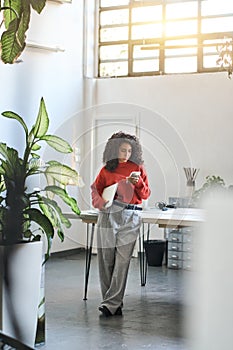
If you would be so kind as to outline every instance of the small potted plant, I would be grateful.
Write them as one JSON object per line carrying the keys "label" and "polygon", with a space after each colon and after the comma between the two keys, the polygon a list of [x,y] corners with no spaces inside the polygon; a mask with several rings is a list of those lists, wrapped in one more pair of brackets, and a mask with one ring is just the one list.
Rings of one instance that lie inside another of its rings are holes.
{"label": "small potted plant", "polygon": [[208,175],[207,177],[206,175],[205,181],[201,187],[193,193],[192,199],[195,204],[200,204],[200,203],[206,195],[211,195],[211,193],[215,193],[216,190],[226,190],[226,188],[224,180],[219,176],[212,175]]}
{"label": "small potted plant", "polygon": [[[22,126],[25,134],[25,147],[22,155],[15,149],[4,143],[0,143],[0,228],[1,266],[5,266],[5,279],[1,282],[5,289],[2,294],[14,297],[12,289],[19,275],[20,287],[27,282],[20,282],[27,273],[33,278],[36,270],[40,275],[40,268],[32,262],[24,262],[21,270],[17,271],[18,266],[22,261],[22,257],[29,258],[30,243],[34,248],[37,243],[40,247],[38,255],[40,266],[42,256],[41,237],[46,237],[46,260],[49,256],[51,245],[55,232],[63,242],[64,236],[64,228],[70,227],[71,223],[65,216],[59,203],[64,202],[75,213],[79,215],[80,211],[76,200],[68,194],[66,187],[70,183],[78,185],[79,181],[79,174],[72,168],[55,160],[47,161],[42,167],[40,157],[41,143],[44,142],[59,152],[66,153],[72,152],[71,145],[58,136],[48,134],[49,119],[43,97],[40,102],[39,111],[34,125],[29,130],[23,118],[11,111],[2,112],[3,117],[15,120]],[[5,310],[13,315],[13,319],[9,327],[1,325],[12,337],[24,340],[17,328],[20,324],[27,334],[29,325],[22,326],[22,322],[26,317],[19,318],[15,309],[15,304],[22,304],[22,300],[15,301],[9,300]],[[44,187],[29,190],[27,185],[30,178],[37,176],[44,176],[46,183]],[[24,297],[27,304],[24,310],[28,308],[30,295],[25,292]],[[35,313],[38,308],[38,301],[35,297],[36,304]],[[16,252],[20,254],[20,258],[15,257]],[[10,277],[10,272],[14,272],[14,277]],[[24,254],[22,249],[27,249]],[[37,255],[33,250],[33,256]]]}

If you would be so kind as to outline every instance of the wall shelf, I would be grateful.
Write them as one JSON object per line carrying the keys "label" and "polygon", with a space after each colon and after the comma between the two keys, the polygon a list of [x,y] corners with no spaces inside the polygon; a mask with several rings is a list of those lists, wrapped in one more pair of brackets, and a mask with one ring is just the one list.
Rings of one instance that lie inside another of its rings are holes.
{"label": "wall shelf", "polygon": [[72,3],[72,0],[47,0],[51,2],[62,3]]}
{"label": "wall shelf", "polygon": [[33,48],[37,49],[44,50],[52,52],[64,52],[65,50],[65,49],[58,46],[43,45],[43,44],[33,42],[29,41],[26,44],[27,47],[29,48]]}

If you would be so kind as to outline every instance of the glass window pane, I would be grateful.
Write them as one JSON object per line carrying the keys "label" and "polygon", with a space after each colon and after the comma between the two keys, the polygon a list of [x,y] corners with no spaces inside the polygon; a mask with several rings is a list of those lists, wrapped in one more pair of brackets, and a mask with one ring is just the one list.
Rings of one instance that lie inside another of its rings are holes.
{"label": "glass window pane", "polygon": [[[165,55],[168,56],[184,55],[191,54],[196,54],[197,52],[197,39],[183,39],[179,40],[170,40],[165,42]],[[171,47],[167,49],[166,48],[166,47]],[[190,47],[193,45],[195,47]],[[184,47],[187,46],[189,46],[188,47]]]}
{"label": "glass window pane", "polygon": [[124,44],[120,45],[115,45],[101,46],[100,49],[100,58],[101,60],[105,60],[114,59],[112,60],[121,59],[128,59],[128,45]]}
{"label": "glass window pane", "polygon": [[110,7],[123,5],[127,5],[129,4],[129,0],[100,0],[100,7]]}
{"label": "glass window pane", "polygon": [[216,68],[218,67],[221,68],[217,65],[218,55],[206,55],[208,56],[203,56],[203,68]]}
{"label": "glass window pane", "polygon": [[201,32],[204,33],[210,33],[223,32],[232,31],[233,29],[233,16],[231,17],[223,17],[215,18],[203,19],[202,22],[202,28]]}
{"label": "glass window pane", "polygon": [[187,73],[196,72],[197,70],[197,58],[195,57],[182,57],[180,58],[166,58],[165,61],[165,73]]}
{"label": "glass window pane", "polygon": [[132,8],[132,21],[133,23],[138,22],[145,22],[162,20],[162,6],[146,6],[142,7]]}
{"label": "glass window pane", "polygon": [[197,48],[188,48],[184,49],[166,49],[165,51],[165,55],[166,57],[171,56],[179,56],[190,55],[197,54]]}
{"label": "glass window pane", "polygon": [[205,40],[203,42],[203,54],[211,53],[215,53],[219,51],[221,47],[221,46],[225,44],[226,40],[231,40],[231,38],[215,38],[217,39]]}
{"label": "glass window pane", "polygon": [[127,61],[125,62],[121,62],[105,63],[101,63],[100,66],[100,77],[115,77],[128,75],[128,63]]}
{"label": "glass window pane", "polygon": [[159,61],[158,59],[156,60],[149,60],[133,61],[133,71],[134,73],[145,72],[154,72],[159,70]]}
{"label": "glass window pane", "polygon": [[166,9],[166,18],[169,19],[181,18],[196,17],[198,13],[198,2],[196,1],[189,1],[191,2],[186,2],[171,4],[167,4]]}
{"label": "glass window pane", "polygon": [[165,25],[166,36],[173,36],[195,34],[197,33],[197,28],[198,28],[197,24],[197,20],[186,20],[182,21],[177,21],[167,22]]}
{"label": "glass window pane", "polygon": [[133,58],[147,58],[154,57],[158,58],[159,56],[159,44],[156,48],[156,45],[134,45],[133,50]]}
{"label": "glass window pane", "polygon": [[201,12],[203,16],[214,15],[222,14],[233,13],[233,1],[231,0],[206,0],[201,2]]}
{"label": "glass window pane", "polygon": [[128,40],[128,27],[118,27],[114,28],[104,28],[100,30],[100,42],[117,41],[124,40]]}
{"label": "glass window pane", "polygon": [[162,33],[162,24],[160,23],[156,23],[158,24],[153,24],[139,25],[135,26],[137,25],[132,26],[132,33],[131,35],[132,39],[141,39],[154,38],[161,37]]}
{"label": "glass window pane", "polygon": [[124,24],[128,23],[129,10],[127,9],[122,9],[120,10],[104,11],[100,13],[100,24],[101,26],[106,25],[120,24]]}

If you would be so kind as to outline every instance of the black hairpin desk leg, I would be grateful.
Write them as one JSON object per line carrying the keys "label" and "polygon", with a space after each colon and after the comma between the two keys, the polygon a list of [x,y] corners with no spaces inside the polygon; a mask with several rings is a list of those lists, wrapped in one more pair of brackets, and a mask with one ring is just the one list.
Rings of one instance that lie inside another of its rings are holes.
{"label": "black hairpin desk leg", "polygon": [[[145,286],[146,285],[147,267],[147,261],[145,253],[144,239],[145,233],[145,225],[143,222],[142,227],[142,234],[139,235],[139,256],[140,272],[141,282],[141,286]],[[147,236],[147,240],[149,239],[150,225],[149,223],[148,225]]]}
{"label": "black hairpin desk leg", "polygon": [[85,274],[85,281],[84,292],[84,296],[83,300],[87,300],[87,293],[89,276],[91,260],[92,250],[94,234],[95,225],[93,222],[91,225],[91,234],[89,239],[89,223],[87,223],[87,230],[86,249],[86,255]]}

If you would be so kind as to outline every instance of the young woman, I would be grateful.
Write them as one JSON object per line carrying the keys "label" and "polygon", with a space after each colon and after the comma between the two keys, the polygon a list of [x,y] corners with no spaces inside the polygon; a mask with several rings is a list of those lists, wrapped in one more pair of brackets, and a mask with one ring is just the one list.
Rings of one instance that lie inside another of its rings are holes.
{"label": "young woman", "polygon": [[[121,132],[117,132],[108,139],[103,155],[103,161],[105,164],[100,171],[91,187],[92,193],[92,203],[94,207],[99,209],[99,213],[97,225],[97,247],[98,255],[99,273],[102,296],[102,301],[99,310],[105,316],[122,315],[123,300],[126,284],[129,266],[134,248],[140,229],[141,220],[139,215],[141,208],[140,204],[149,197],[150,192],[147,175],[143,163],[141,146],[137,137],[132,135]],[[103,199],[102,195],[105,188],[117,182],[117,190],[112,205]]]}

